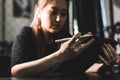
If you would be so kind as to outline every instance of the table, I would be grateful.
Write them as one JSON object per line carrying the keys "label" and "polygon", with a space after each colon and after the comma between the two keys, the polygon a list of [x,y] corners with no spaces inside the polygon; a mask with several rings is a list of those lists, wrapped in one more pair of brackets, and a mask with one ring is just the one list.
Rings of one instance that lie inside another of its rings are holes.
{"label": "table", "polygon": [[74,76],[68,76],[64,77],[66,76],[58,77],[34,77],[24,78],[10,77],[1,77],[0,80],[120,80],[120,74],[116,74],[106,75],[102,75],[95,73],[88,73],[88,74],[77,76],[72,77]]}

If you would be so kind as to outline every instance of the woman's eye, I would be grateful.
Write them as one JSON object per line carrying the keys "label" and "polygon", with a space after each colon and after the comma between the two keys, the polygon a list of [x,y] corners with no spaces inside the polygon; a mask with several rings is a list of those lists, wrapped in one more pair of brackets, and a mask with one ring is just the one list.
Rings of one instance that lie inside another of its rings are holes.
{"label": "woman's eye", "polygon": [[63,17],[67,15],[67,13],[63,13],[65,12],[61,13],[61,17],[62,15]]}
{"label": "woman's eye", "polygon": [[[58,15],[58,12],[57,11],[53,11],[52,13],[51,11],[51,15],[54,15],[52,16],[57,15]],[[59,14],[63,17],[65,17],[67,14],[68,13],[62,12]]]}
{"label": "woman's eye", "polygon": [[56,15],[57,13],[57,11],[53,11],[52,10],[51,15]]}

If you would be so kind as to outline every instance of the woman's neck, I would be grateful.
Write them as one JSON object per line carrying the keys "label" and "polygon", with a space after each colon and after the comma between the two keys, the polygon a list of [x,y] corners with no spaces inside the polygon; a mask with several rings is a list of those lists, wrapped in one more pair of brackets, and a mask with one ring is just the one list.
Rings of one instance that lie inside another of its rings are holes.
{"label": "woman's neck", "polygon": [[[40,27],[38,27],[39,25],[39,24],[33,21],[30,26],[34,28],[35,31],[37,32],[38,29],[36,29],[39,28],[39,30],[43,31],[42,32],[42,35],[45,41],[45,43],[50,44],[52,44],[54,41],[53,34],[49,33],[50,32],[45,31]],[[36,26],[36,27],[35,28],[35,26]],[[36,33],[36,34],[37,34],[37,33]]]}
{"label": "woman's neck", "polygon": [[46,43],[51,44],[54,42],[54,39],[52,34],[48,32],[43,32],[43,35]]}

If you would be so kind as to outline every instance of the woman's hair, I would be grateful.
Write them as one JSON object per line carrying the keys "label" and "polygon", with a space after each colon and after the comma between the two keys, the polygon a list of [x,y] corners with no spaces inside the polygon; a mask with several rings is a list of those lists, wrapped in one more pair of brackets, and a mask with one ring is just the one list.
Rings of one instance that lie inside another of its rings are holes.
{"label": "woman's hair", "polygon": [[35,5],[34,11],[34,15],[32,23],[32,26],[31,26],[33,29],[35,33],[36,36],[38,33],[38,31],[40,27],[40,23],[41,23],[40,19],[38,15],[41,10],[51,1],[53,0],[38,0]]}
{"label": "woman's hair", "polygon": [[[34,14],[33,20],[31,24],[32,29],[33,28],[35,35],[38,35],[38,30],[42,27],[40,26],[41,24],[40,17],[38,15],[43,8],[49,3],[53,1],[54,0],[38,0],[35,5]],[[67,4],[68,2],[68,0],[64,0],[66,1]]]}

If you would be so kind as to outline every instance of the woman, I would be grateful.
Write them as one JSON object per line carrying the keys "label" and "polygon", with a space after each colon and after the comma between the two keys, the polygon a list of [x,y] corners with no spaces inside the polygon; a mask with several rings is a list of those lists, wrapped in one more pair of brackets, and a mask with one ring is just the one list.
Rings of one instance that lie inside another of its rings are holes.
{"label": "woman", "polygon": [[[16,37],[13,43],[12,52],[12,59],[11,64],[12,62],[11,68],[11,72],[12,76],[22,77],[29,76],[47,76],[53,74],[54,70],[62,63],[77,56],[81,53],[87,48],[94,42],[94,39],[88,40],[88,41],[83,43],[84,40],[80,40],[78,39],[81,34],[82,33],[78,33],[68,40],[69,41],[59,43],[55,43],[55,39],[54,37],[63,27],[66,21],[67,11],[67,4],[66,0],[38,0],[38,1],[35,7],[35,11],[33,20],[30,26],[23,27],[19,34]],[[92,33],[88,33],[86,34],[90,34]]]}

